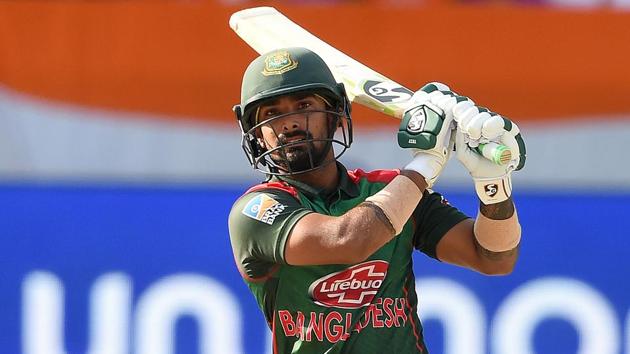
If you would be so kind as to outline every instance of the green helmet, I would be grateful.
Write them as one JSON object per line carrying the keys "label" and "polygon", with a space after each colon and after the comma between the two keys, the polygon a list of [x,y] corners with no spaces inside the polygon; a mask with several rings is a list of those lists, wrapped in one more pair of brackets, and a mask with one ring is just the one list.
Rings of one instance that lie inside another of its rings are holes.
{"label": "green helmet", "polygon": [[244,74],[241,91],[241,103],[234,108],[241,111],[241,117],[237,117],[246,130],[250,128],[253,121],[257,106],[261,103],[269,99],[302,91],[315,91],[324,94],[326,98],[332,99],[334,105],[340,103],[347,98],[343,84],[337,82],[325,62],[315,53],[305,48],[296,47],[276,50],[260,56],[250,63]]}
{"label": "green helmet", "polygon": [[[337,83],[329,68],[320,56],[305,48],[296,47],[275,50],[260,56],[250,63],[245,72],[242,83],[240,104],[233,107],[243,135],[243,147],[250,162],[255,169],[260,169],[260,164],[268,168],[262,172],[274,174],[293,174],[297,171],[282,171],[278,173],[278,166],[271,161],[269,156],[257,143],[254,131],[258,124],[256,117],[259,105],[282,96],[304,92],[311,92],[324,98],[331,113],[335,112],[346,119],[347,132],[344,131],[343,142],[334,140],[334,130],[328,140],[339,143],[344,146],[342,153],[348,148],[352,140],[352,134],[350,114],[350,104],[342,83]],[[311,166],[309,171],[321,166]]]}

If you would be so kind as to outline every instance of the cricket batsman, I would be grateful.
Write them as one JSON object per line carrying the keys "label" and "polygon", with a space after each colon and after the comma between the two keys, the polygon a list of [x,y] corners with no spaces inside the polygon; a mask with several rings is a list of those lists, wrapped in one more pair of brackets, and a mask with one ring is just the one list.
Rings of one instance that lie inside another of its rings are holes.
{"label": "cricket batsman", "polygon": [[[286,48],[262,55],[251,62],[244,74],[240,104],[233,107],[242,132],[242,146],[251,165],[266,175],[266,181],[249,189],[233,205],[229,218],[229,232],[236,264],[245,282],[254,296],[272,332],[274,353],[346,353],[369,354],[396,353],[428,353],[418,315],[411,252],[418,250],[439,261],[490,275],[507,275],[514,269],[521,237],[521,229],[512,197],[511,172],[522,168],[525,161],[525,147],[517,126],[509,120],[476,105],[472,100],[454,93],[444,84],[430,83],[415,93],[398,130],[398,142],[414,142],[421,135],[427,143],[420,148],[405,143],[413,158],[401,170],[348,170],[337,160],[352,143],[351,107],[342,84],[336,82],[330,70],[319,56],[305,48]],[[433,188],[452,152],[471,174],[480,203],[477,215],[473,219],[449,204]],[[494,163],[475,152],[474,147],[491,141],[500,143],[512,149],[512,161],[504,166]]]}

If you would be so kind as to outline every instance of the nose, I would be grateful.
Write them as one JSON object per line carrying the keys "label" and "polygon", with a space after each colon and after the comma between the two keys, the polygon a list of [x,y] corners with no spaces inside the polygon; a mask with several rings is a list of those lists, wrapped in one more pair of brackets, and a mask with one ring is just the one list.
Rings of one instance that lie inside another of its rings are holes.
{"label": "nose", "polygon": [[301,127],[301,122],[302,115],[300,114],[294,114],[289,116],[288,116],[283,120],[282,125],[282,131],[284,132],[288,132],[296,130],[299,130]]}
{"label": "nose", "polygon": [[291,131],[299,129],[299,125],[297,122],[293,121],[283,124],[283,131],[288,132],[286,131]]}

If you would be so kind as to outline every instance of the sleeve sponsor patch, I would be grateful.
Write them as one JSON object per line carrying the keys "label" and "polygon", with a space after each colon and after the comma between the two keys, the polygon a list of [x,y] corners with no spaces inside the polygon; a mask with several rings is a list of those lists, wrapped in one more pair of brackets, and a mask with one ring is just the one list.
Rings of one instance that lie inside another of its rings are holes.
{"label": "sleeve sponsor patch", "polygon": [[260,194],[247,203],[242,212],[245,215],[251,218],[269,225],[272,225],[275,219],[287,206],[280,203],[268,195]]}

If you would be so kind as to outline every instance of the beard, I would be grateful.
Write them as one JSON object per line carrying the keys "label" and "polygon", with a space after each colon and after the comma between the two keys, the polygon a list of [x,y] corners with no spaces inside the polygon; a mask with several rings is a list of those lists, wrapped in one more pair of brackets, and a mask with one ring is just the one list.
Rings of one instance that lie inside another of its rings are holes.
{"label": "beard", "polygon": [[[313,138],[311,132],[301,130],[292,132],[285,134],[279,134],[278,139],[280,148],[270,157],[277,166],[288,172],[297,172],[309,170],[314,168],[320,164],[327,150],[326,148],[331,142],[321,142],[317,143],[312,141]],[[299,137],[298,140],[286,141],[295,137]]]}

